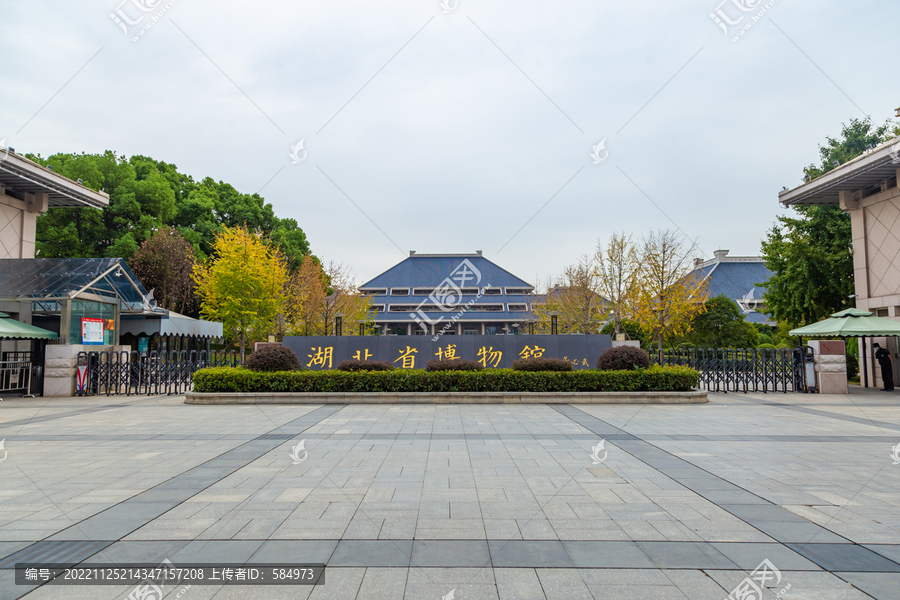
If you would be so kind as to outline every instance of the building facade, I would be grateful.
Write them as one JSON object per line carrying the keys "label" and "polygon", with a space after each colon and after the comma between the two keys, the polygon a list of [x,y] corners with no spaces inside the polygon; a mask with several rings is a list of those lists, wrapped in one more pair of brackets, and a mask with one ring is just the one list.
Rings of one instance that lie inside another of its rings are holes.
{"label": "building facade", "polygon": [[0,259],[26,259],[35,257],[36,231],[36,218],[52,207],[84,207],[103,208],[108,205],[109,197],[107,193],[95,191],[85,186],[80,181],[73,181],[16,153],[10,148],[0,147]]}
{"label": "building facade", "polygon": [[[900,177],[900,137],[879,146],[817,178],[791,190],[783,190],[779,195],[779,200],[783,206],[810,205],[838,205],[851,217],[856,307],[871,312],[877,316],[900,321],[900,189],[897,182]],[[894,380],[900,376],[900,351],[896,338],[882,339],[872,339],[888,348],[893,357]],[[871,345],[867,345],[869,380],[881,384],[880,368],[872,356]]]}
{"label": "building facade", "polygon": [[494,335],[526,333],[533,320],[534,287],[485,258],[480,250],[472,254],[421,254],[411,251],[409,257],[361,286],[359,291],[371,297],[376,333],[383,335]]}
{"label": "building facade", "polygon": [[767,268],[763,259],[759,257],[748,257],[728,256],[729,250],[716,250],[712,259],[704,261],[700,259],[695,260],[693,273],[699,280],[707,283],[708,296],[712,298],[723,294],[735,302],[744,315],[747,322],[766,324],[772,326],[777,325],[765,313],[765,306],[762,297],[766,290],[763,284],[771,277],[771,271]]}

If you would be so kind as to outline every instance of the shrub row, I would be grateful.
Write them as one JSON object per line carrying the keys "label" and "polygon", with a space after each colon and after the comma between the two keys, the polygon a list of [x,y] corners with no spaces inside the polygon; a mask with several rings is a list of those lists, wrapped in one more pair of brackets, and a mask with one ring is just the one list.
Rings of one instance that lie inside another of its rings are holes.
{"label": "shrub row", "polygon": [[403,370],[351,372],[338,371],[255,372],[243,368],[219,367],[199,370],[193,375],[194,392],[240,392],[245,393],[266,392],[504,392],[673,391],[687,391],[698,386],[699,373],[687,367],[661,367],[655,365],[647,369],[634,371],[605,371],[587,370],[564,372],[541,371],[537,372],[494,369],[479,371],[443,371]]}
{"label": "shrub row", "polygon": [[512,366],[513,370],[524,371],[573,371],[573,365],[567,360],[555,358],[532,357],[528,358],[518,359],[513,362]]}
{"label": "shrub row", "polygon": [[459,358],[453,359],[432,360],[428,361],[426,365],[427,371],[479,371],[484,369],[483,365],[479,362]]}
{"label": "shrub row", "polygon": [[388,371],[394,368],[391,364],[385,361],[370,360],[348,359],[338,364],[337,369],[341,371]]}

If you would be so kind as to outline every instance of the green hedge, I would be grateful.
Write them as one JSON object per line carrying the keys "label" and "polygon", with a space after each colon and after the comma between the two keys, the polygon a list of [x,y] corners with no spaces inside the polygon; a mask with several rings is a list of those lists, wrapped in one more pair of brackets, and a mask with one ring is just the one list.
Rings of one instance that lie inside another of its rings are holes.
{"label": "green hedge", "polygon": [[567,372],[535,372],[494,369],[479,371],[433,371],[396,369],[392,371],[367,372],[319,371],[280,372],[254,372],[243,368],[221,367],[203,369],[196,372],[193,379],[196,392],[400,392],[532,392],[641,391],[687,391],[698,386],[699,374],[695,370],[682,366],[664,367],[655,365],[647,369],[634,371],[608,371],[586,370]]}

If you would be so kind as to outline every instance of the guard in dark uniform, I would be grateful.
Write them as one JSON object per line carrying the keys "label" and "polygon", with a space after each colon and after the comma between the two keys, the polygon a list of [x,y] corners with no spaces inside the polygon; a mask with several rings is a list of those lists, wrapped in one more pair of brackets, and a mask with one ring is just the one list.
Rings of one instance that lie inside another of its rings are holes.
{"label": "guard in dark uniform", "polygon": [[893,391],[894,389],[892,360],[890,352],[885,349],[880,347],[879,343],[874,343],[872,347],[876,349],[875,356],[879,363],[881,368],[883,381],[885,386],[881,391]]}

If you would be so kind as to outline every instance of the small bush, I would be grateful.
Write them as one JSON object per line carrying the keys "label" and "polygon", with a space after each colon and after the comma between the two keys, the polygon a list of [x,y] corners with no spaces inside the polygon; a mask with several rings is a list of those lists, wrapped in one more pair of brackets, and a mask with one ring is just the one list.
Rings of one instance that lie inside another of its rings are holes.
{"label": "small bush", "polygon": [[247,358],[245,366],[251,371],[264,372],[291,371],[299,370],[302,368],[300,363],[293,351],[286,347],[282,346],[266,346],[254,352]]}
{"label": "small bush", "polygon": [[242,368],[218,367],[199,370],[193,377],[194,391],[209,393],[317,392],[322,393],[396,392],[572,392],[608,391],[613,392],[640,391],[688,391],[698,386],[700,373],[687,367],[662,367],[655,365],[642,371],[599,371],[591,369],[563,372],[531,372],[508,369],[486,369],[478,371],[446,371],[432,372],[410,369],[395,369],[388,371],[369,371],[347,372],[339,371],[255,372]]}
{"label": "small bush", "polygon": [[854,356],[846,353],[846,363],[847,375],[848,379],[850,378],[854,378],[859,375],[859,363],[858,359]]}
{"label": "small bush", "polygon": [[568,360],[553,358],[532,357],[515,360],[512,365],[512,370],[523,371],[551,371],[556,372],[569,371],[573,371],[573,366]]}
{"label": "small bush", "polygon": [[484,369],[481,363],[474,361],[462,359],[446,359],[442,360],[432,360],[427,362],[426,367],[427,371],[479,371]]}
{"label": "small bush", "polygon": [[386,361],[347,359],[338,364],[337,369],[341,371],[346,371],[350,372],[355,371],[386,371],[391,370],[395,367]]}
{"label": "small bush", "polygon": [[597,369],[604,371],[619,371],[624,370],[629,371],[638,368],[647,368],[650,364],[650,359],[648,354],[639,348],[631,346],[618,346],[607,350],[598,358]]}

